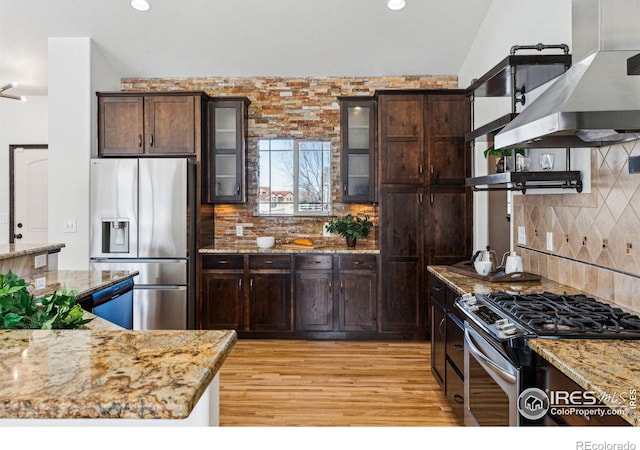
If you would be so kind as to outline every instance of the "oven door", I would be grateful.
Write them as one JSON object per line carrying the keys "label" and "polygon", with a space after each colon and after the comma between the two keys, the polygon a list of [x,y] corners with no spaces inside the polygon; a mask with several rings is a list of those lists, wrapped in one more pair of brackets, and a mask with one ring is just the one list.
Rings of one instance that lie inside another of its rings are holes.
{"label": "oven door", "polygon": [[517,406],[520,382],[520,369],[511,362],[484,337],[465,321],[464,364],[465,413],[464,422],[465,426],[516,426],[520,425]]}

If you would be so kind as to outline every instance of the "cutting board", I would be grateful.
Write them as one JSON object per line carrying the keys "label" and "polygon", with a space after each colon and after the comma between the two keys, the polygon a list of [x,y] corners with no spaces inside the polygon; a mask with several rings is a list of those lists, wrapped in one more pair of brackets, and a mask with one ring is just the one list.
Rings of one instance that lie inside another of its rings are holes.
{"label": "cutting board", "polygon": [[477,273],[471,261],[463,261],[446,267],[452,272],[483,280],[489,282],[514,282],[537,281],[541,279],[542,276],[526,272],[514,272],[507,274],[503,271],[487,274],[489,275],[482,275]]}
{"label": "cutting board", "polygon": [[311,250],[324,248],[327,246],[325,245],[314,245],[310,246],[295,244],[283,244],[278,247],[289,249],[304,250]]}

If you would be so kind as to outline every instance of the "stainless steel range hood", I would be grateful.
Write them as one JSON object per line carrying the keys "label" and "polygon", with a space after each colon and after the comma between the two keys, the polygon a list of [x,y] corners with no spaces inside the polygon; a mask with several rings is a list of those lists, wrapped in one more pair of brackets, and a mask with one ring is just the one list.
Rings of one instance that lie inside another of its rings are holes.
{"label": "stainless steel range hood", "polygon": [[572,42],[574,63],[568,71],[550,83],[550,87],[528,106],[495,137],[495,148],[596,147],[640,138],[640,77],[627,75],[627,60],[639,53],[640,45],[640,34],[637,30],[637,22],[640,15],[640,0],[572,0]]}

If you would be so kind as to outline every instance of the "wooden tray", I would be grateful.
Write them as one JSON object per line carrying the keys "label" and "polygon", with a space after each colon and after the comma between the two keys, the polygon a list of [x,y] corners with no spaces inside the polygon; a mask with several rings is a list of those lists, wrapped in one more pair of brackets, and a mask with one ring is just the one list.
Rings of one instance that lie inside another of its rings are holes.
{"label": "wooden tray", "polygon": [[537,281],[541,279],[540,275],[533,274],[526,272],[514,272],[507,274],[503,271],[496,272],[483,275],[477,273],[471,261],[464,261],[451,265],[447,266],[447,269],[453,272],[490,282],[514,282]]}
{"label": "wooden tray", "polygon": [[278,247],[289,249],[304,250],[311,250],[324,248],[327,246],[325,245],[314,245],[310,246],[295,244],[283,244]]}

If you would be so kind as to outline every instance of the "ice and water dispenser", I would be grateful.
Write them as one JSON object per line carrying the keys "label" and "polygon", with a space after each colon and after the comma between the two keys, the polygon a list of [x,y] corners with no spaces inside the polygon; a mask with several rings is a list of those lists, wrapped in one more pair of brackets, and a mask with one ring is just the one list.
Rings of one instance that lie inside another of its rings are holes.
{"label": "ice and water dispenser", "polygon": [[128,219],[103,219],[102,224],[102,249],[103,253],[129,253],[129,241],[130,223]]}

